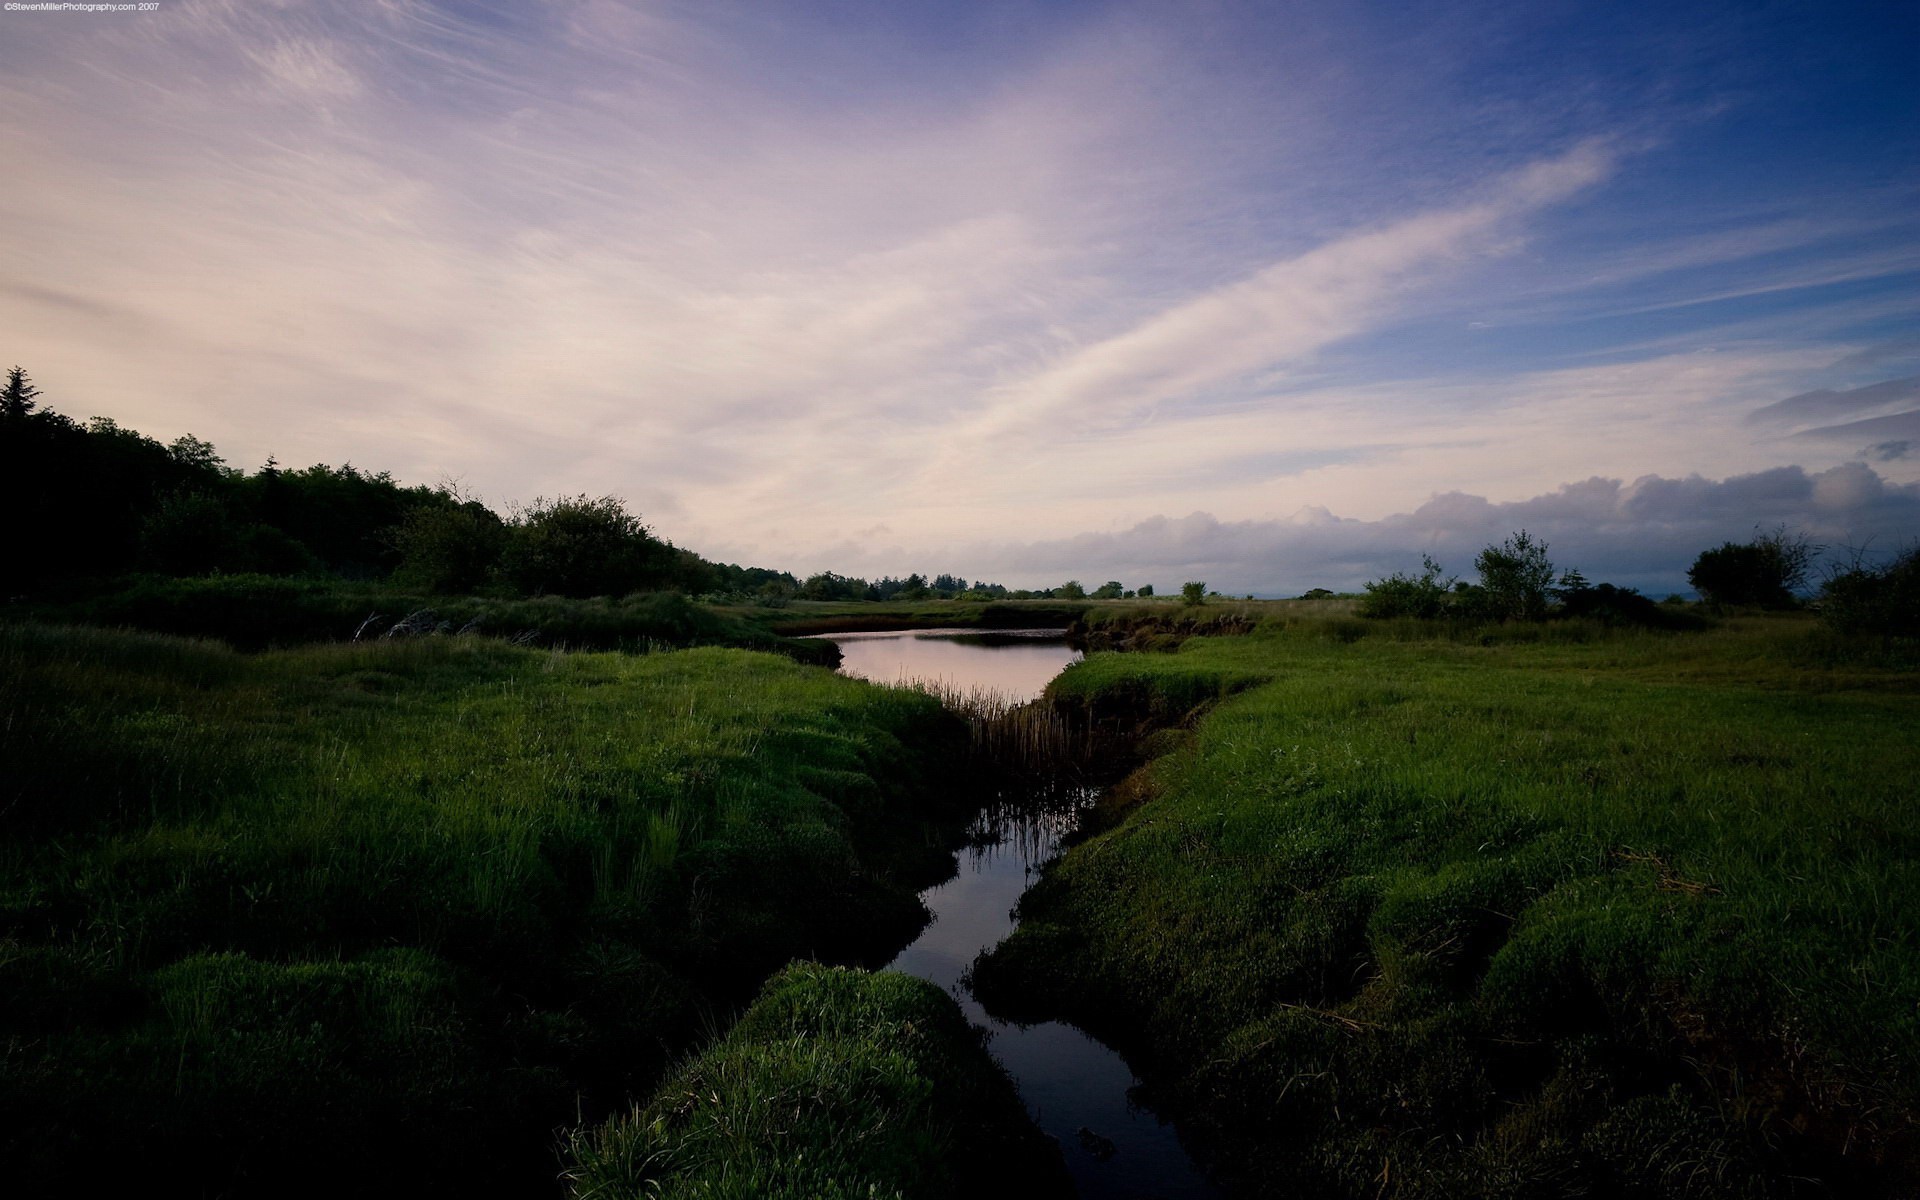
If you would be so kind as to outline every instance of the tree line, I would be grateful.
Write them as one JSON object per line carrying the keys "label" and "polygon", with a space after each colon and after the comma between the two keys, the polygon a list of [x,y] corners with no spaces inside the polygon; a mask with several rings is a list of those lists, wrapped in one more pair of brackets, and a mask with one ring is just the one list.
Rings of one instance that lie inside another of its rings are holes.
{"label": "tree line", "polygon": [[770,583],[798,588],[790,573],[710,562],[657,536],[616,497],[565,496],[539,499],[504,516],[453,486],[402,485],[386,472],[323,464],[288,470],[272,459],[252,473],[227,465],[213,445],[188,433],[167,444],[101,416],[82,423],[47,407],[26,372],[15,366],[0,393],[0,505],[4,505],[6,595],[136,572],[183,576],[215,574],[325,575],[354,580],[388,580],[433,592],[497,591],[572,596],[620,594],[641,590],[752,591]]}
{"label": "tree line", "polygon": [[15,595],[136,572],[170,576],[254,574],[376,580],[443,595],[488,592],[585,597],[667,589],[736,602],[778,605],[792,600],[877,601],[1152,598],[1151,584],[1134,589],[1112,580],[1090,589],[1073,579],[1050,589],[1018,589],[950,573],[869,579],[826,571],[802,579],[785,570],[712,562],[657,535],[616,496],[547,496],[503,515],[454,485],[403,485],[386,472],[323,464],[288,470],[272,459],[252,473],[230,466],[211,443],[187,433],[167,444],[100,416],[81,423],[42,404],[39,390],[17,365],[0,391],[0,501],[6,513],[2,595]]}
{"label": "tree line", "polygon": [[[1743,542],[1729,542],[1701,552],[1688,570],[1688,579],[1705,605],[1717,608],[1794,609],[1810,604],[1840,631],[1905,637],[1920,636],[1920,545],[1909,545],[1885,561],[1875,562],[1858,549],[1831,566],[1808,599],[1815,561],[1824,548],[1782,526]],[[1477,583],[1449,576],[1429,554],[1418,573],[1398,572],[1366,584],[1358,611],[1365,617],[1447,618],[1480,622],[1539,621],[1557,617],[1589,617],[1612,623],[1672,627],[1689,623],[1670,603],[1658,604],[1633,588],[1591,582],[1575,567],[1557,573],[1546,543],[1523,529],[1476,555]]]}

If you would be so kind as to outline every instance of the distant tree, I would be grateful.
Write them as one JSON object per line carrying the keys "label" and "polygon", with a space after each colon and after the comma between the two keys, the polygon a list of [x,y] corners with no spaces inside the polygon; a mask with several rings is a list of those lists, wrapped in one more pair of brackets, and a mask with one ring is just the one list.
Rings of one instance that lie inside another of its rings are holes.
{"label": "distant tree", "polygon": [[1191,607],[1203,605],[1207,594],[1207,588],[1205,582],[1195,581],[1189,581],[1182,584],[1182,604]]}
{"label": "distant tree", "polygon": [[193,469],[214,472],[224,472],[226,465],[224,459],[218,454],[213,444],[189,434],[184,434],[169,444],[168,449],[173,458],[182,465]]}
{"label": "distant tree", "polygon": [[1488,617],[1499,620],[1537,620],[1545,618],[1554,577],[1553,565],[1547,557],[1547,544],[1534,538],[1523,529],[1501,543],[1485,547],[1476,558],[1475,564],[1480,576]]}
{"label": "distant tree", "polygon": [[1367,582],[1357,610],[1362,617],[1381,618],[1409,617],[1427,619],[1439,616],[1447,606],[1449,593],[1455,581],[1442,579],[1443,569],[1430,555],[1423,555],[1421,573],[1417,575],[1396,572],[1382,579]]}
{"label": "distant tree", "polygon": [[1327,588],[1316,587],[1309,590],[1298,597],[1303,600],[1315,600],[1332,598],[1335,594]]}
{"label": "distant tree", "polygon": [[36,399],[41,392],[32,383],[22,368],[16,365],[9,370],[5,387],[0,390],[0,419],[15,421],[24,419],[37,407]]}
{"label": "distant tree", "polygon": [[1059,598],[1073,600],[1085,599],[1087,594],[1081,583],[1076,580],[1068,580],[1055,591]]}
{"label": "distant tree", "polygon": [[1149,584],[1143,584],[1137,590],[1137,596],[1141,598],[1153,598],[1155,594],[1153,585]]}
{"label": "distant tree", "polygon": [[1551,590],[1553,595],[1563,604],[1575,603],[1579,597],[1592,589],[1592,585],[1577,568],[1570,568],[1564,572]]}
{"label": "distant tree", "polygon": [[1688,572],[1689,581],[1706,601],[1716,604],[1788,609],[1797,603],[1794,593],[1806,585],[1814,556],[1820,551],[1803,535],[1791,534],[1783,525],[1746,543],[1726,543],[1700,554]]}
{"label": "distant tree", "polygon": [[612,495],[595,498],[580,495],[551,499],[542,498],[514,517],[502,563],[507,578],[524,593],[583,597],[620,594],[662,585],[665,581],[672,548],[652,537],[638,516],[627,512],[622,501]]}
{"label": "distant tree", "polygon": [[1098,600],[1119,600],[1121,593],[1124,589],[1118,579],[1110,579],[1093,590],[1093,599]]}

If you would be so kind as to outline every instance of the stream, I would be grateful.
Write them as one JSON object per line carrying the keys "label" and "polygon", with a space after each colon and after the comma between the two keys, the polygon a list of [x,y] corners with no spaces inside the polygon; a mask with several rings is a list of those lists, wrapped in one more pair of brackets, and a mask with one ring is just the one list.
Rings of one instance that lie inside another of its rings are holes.
{"label": "stream", "polygon": [[[987,1013],[964,986],[963,973],[978,954],[1014,931],[1013,907],[1094,799],[1088,790],[1040,811],[1023,804],[988,804],[977,819],[972,846],[961,852],[956,877],[921,893],[934,921],[888,967],[926,979],[952,993],[972,1022],[990,1031],[989,1049],[1013,1079],[1034,1121],[1058,1142],[1080,1196],[1088,1200],[1164,1200],[1219,1196],[1188,1157],[1172,1128],[1137,1100],[1141,1082],[1118,1053],[1074,1027],[1057,1021],[1025,1026],[1000,1022]],[[826,635],[842,648],[842,672],[881,683],[933,683],[961,691],[990,690],[1024,701],[1037,698],[1051,678],[1080,657],[1057,630],[992,631],[920,630]]]}

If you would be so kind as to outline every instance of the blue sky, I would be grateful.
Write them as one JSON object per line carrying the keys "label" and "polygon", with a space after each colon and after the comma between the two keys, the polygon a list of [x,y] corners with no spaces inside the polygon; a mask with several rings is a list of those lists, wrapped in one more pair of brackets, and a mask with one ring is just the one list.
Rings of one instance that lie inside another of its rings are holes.
{"label": "blue sky", "polygon": [[264,3],[164,0],[157,13],[0,13],[0,88],[10,185],[0,191],[0,357],[26,365],[56,408],[213,440],[237,464],[349,460],[424,482],[453,479],[499,505],[576,491],[622,494],[664,535],[715,557],[854,573],[948,570],[1030,585],[1093,577],[1276,593],[1354,584],[1432,551],[1457,563],[1523,521],[1590,575],[1665,591],[1701,547],[1784,522],[1827,542],[1889,548],[1920,533],[1920,16],[1912,4],[1334,4],[1011,2]]}

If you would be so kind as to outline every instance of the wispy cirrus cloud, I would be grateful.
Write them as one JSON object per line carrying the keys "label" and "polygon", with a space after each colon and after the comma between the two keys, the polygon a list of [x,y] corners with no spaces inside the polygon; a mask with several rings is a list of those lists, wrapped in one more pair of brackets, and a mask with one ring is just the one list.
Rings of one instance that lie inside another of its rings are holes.
{"label": "wispy cirrus cloud", "polygon": [[[1742,79],[1774,81],[1799,52],[1729,56],[1726,26],[1693,30],[1680,15],[1562,30],[1565,14],[1483,7],[1407,21],[1337,4],[1180,12],[1131,3],[970,5],[952,12],[853,0],[803,8],[726,3],[455,4],[424,0],[288,5],[185,0],[134,20],[6,14],[0,51],[9,186],[0,190],[0,328],[57,407],[214,439],[236,462],[353,460],[425,482],[453,475],[497,501],[576,490],[622,493],[674,538],[710,552],[800,568],[835,567],[850,544],[979,544],[997,529],[1111,529],[1159,512],[1209,511],[1228,524],[1318,507],[1377,521],[1456,488],[1510,501],[1585,476],[1737,476],[1792,460],[1815,474],[1865,456],[1898,481],[1920,467],[1889,450],[1906,432],[1744,423],[1763,404],[1910,376],[1916,312],[1911,180],[1821,146],[1818,168],[1753,175],[1715,133],[1749,119],[1786,153]],[[1888,154],[1888,131],[1858,111],[1834,128]]]}

